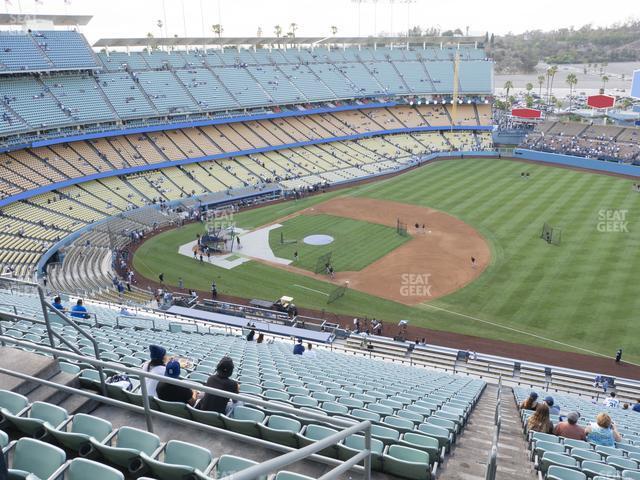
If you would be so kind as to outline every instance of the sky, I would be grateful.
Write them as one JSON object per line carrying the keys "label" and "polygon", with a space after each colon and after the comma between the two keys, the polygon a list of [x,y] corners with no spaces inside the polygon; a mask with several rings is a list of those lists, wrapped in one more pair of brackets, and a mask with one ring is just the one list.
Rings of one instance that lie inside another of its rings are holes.
{"label": "sky", "polygon": [[[408,25],[426,28],[437,27],[443,30],[459,28],[464,32],[468,26],[470,34],[521,32],[533,29],[547,30],[573,26],[577,28],[588,23],[598,26],[608,25],[640,16],[636,0],[607,0],[605,9],[592,0],[539,0],[525,3],[521,0],[457,0],[453,2],[444,0],[319,0],[4,0],[4,11],[8,13],[88,14],[95,16],[89,25],[81,29],[91,42],[107,37],[141,37],[150,32],[155,36],[193,36],[212,35],[211,25],[222,23],[225,36],[256,36],[259,27],[263,36],[273,35],[274,26],[280,24],[286,34],[292,21],[298,25],[297,36],[330,36],[332,24],[338,28],[338,35],[351,36],[406,32]],[[163,22],[162,32],[157,25],[159,19]]]}

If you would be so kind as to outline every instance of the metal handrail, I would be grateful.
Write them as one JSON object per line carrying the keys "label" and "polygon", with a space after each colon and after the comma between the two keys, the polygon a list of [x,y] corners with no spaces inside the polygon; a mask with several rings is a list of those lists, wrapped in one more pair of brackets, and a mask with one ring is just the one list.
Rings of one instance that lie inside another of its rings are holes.
{"label": "metal handrail", "polygon": [[[169,414],[156,410],[147,411],[142,407],[106,397],[82,390],[10,370],[0,367],[0,373],[61,390],[68,393],[83,396],[95,401],[122,408],[142,414],[156,417],[209,432],[226,435],[236,439],[286,453],[286,454],[276,459],[286,458],[283,466],[290,464],[302,459],[296,454],[301,450],[245,435]],[[345,462],[313,453],[307,450],[304,459],[309,459],[336,467],[332,472],[351,470],[364,473],[366,468],[355,464],[363,459],[363,455],[358,455],[357,461],[353,462],[354,458],[349,461]],[[363,421],[349,428],[361,427],[356,431],[365,430],[365,447],[367,444],[367,431],[370,435],[370,421]],[[365,453],[365,466],[370,454],[370,445],[368,450],[364,450],[360,453]],[[331,435],[334,439],[343,434],[344,430]],[[326,445],[319,445],[318,450],[326,447]],[[330,444],[340,441],[340,438]]]}

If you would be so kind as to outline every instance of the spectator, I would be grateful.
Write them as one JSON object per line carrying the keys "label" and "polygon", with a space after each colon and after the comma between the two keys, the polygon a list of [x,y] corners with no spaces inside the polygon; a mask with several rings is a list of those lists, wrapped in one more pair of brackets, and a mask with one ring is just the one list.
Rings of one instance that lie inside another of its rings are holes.
{"label": "spectator", "polygon": [[294,346],[293,350],[293,354],[296,355],[301,355],[304,353],[305,349],[305,348],[302,344],[302,339],[299,338]]}
{"label": "spectator", "polygon": [[60,296],[56,296],[53,301],[52,306],[59,311],[63,313],[66,312],[66,308],[64,306],[61,302],[61,298]]}
{"label": "spectator", "polygon": [[254,339],[256,331],[255,332],[255,327],[252,325],[249,332],[246,337],[246,340],[250,342]]}
{"label": "spectator", "polygon": [[314,358],[317,357],[317,354],[315,350],[312,350],[312,344],[308,342],[306,350],[303,352],[303,356],[306,356]]}
{"label": "spectator", "polygon": [[263,343],[264,339],[264,335],[261,331],[261,333],[259,333],[257,338],[256,343],[261,344],[259,343]]}
{"label": "spectator", "polygon": [[628,410],[630,405],[628,405],[630,404],[625,402],[622,407],[623,410]]}
{"label": "spectator", "polygon": [[638,399],[632,408],[633,411],[636,412],[640,413],[640,399]]}
{"label": "spectator", "polygon": [[[229,357],[223,357],[217,365],[215,374],[210,376],[206,384],[207,387],[213,388],[233,393],[239,393],[239,383],[230,378],[233,372],[234,368],[233,360]],[[203,398],[196,407],[201,410],[217,412],[223,414],[230,415],[234,407],[239,403],[228,398],[212,394],[206,393]]]}
{"label": "spectator", "polygon": [[554,435],[577,440],[586,440],[586,436],[585,429],[577,424],[580,417],[579,413],[574,411],[569,413],[566,418],[566,421],[561,422],[556,425],[553,431]]}
{"label": "spectator", "polygon": [[619,407],[619,401],[616,397],[616,393],[615,392],[611,392],[609,397],[605,398],[603,402],[603,406],[611,408],[615,408]]}
{"label": "spectator", "polygon": [[530,416],[527,423],[527,427],[529,431],[540,432],[549,434],[553,433],[554,429],[553,423],[549,420],[549,409],[548,405],[544,402],[537,404],[534,414]]}
{"label": "spectator", "polygon": [[71,310],[71,316],[77,318],[87,319],[90,318],[89,313],[88,315],[86,307],[84,307],[82,299],[78,299],[76,305],[73,306]]}
{"label": "spectator", "polygon": [[[194,391],[186,387],[164,382],[160,382],[157,386],[156,391],[157,398],[171,402],[175,402],[186,403],[190,405],[194,405],[196,397]],[[180,363],[176,360],[172,360],[167,363],[164,376],[178,380],[180,377]]]}
{"label": "spectator", "polygon": [[529,410],[536,410],[538,394],[535,392],[531,392],[528,398],[523,401],[519,406],[520,409]]}
{"label": "spectator", "polygon": [[[159,375],[165,375],[165,364],[166,348],[156,345],[150,345],[149,348],[150,356],[150,360],[144,363],[141,368],[143,371]],[[158,380],[149,378],[145,378],[148,397],[155,397],[158,383]]]}
{"label": "spectator", "polygon": [[623,439],[618,432],[615,424],[607,413],[602,412],[596,416],[596,422],[592,422],[585,430],[587,437],[587,441],[599,446],[615,446],[615,442],[619,442]]}
{"label": "spectator", "polygon": [[549,409],[551,415],[559,415],[560,411],[560,408],[557,404],[556,406],[553,397],[549,396],[545,397],[544,402],[548,405]]}

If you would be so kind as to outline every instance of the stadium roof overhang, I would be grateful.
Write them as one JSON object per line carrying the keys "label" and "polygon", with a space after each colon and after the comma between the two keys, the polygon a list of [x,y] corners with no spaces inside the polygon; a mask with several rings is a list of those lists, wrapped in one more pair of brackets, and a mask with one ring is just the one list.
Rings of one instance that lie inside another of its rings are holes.
{"label": "stadium roof overhang", "polygon": [[159,38],[151,37],[127,38],[104,38],[95,42],[93,46],[98,48],[137,47],[183,47],[208,45],[241,46],[259,47],[292,44],[296,46],[323,45],[360,45],[364,46],[383,45],[428,45],[444,46],[451,45],[475,45],[484,43],[484,37],[414,37],[399,36],[395,37],[298,37],[294,38],[286,37],[172,37]]}
{"label": "stadium roof overhang", "polygon": [[55,26],[86,26],[94,16],[88,15],[59,15],[37,14],[14,14],[2,13],[0,16],[0,25],[5,26],[17,26],[35,22],[45,22],[53,24]]}

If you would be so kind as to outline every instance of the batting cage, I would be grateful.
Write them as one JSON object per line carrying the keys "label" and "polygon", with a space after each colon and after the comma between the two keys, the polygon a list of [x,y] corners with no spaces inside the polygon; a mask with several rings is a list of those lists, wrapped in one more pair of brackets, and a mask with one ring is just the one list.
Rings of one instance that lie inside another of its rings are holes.
{"label": "batting cage", "polygon": [[332,252],[328,252],[328,253],[321,255],[317,258],[314,273],[326,273],[327,267],[329,265],[331,265]]}
{"label": "batting cage", "polygon": [[333,290],[330,294],[327,300],[327,304],[330,304],[338,300],[344,296],[346,292],[347,288],[347,286],[346,285],[342,285]]}
{"label": "batting cage", "polygon": [[284,235],[284,232],[281,231],[280,234],[280,244],[283,245],[293,244],[297,244],[297,240],[295,239],[286,239]]}
{"label": "batting cage", "polygon": [[402,222],[398,217],[397,222],[397,233],[402,236],[408,236],[407,225],[407,224]]}
{"label": "batting cage", "polygon": [[549,224],[545,222],[543,226],[542,231],[540,237],[549,244],[556,245],[560,245],[562,233],[560,228],[553,227]]}

